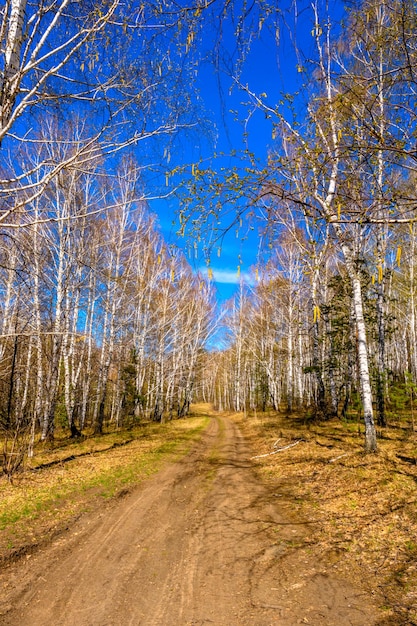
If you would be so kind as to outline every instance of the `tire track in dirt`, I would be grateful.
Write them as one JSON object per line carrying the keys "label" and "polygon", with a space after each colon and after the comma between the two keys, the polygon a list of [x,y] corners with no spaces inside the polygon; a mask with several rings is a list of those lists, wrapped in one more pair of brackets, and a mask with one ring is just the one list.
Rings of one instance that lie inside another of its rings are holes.
{"label": "tire track in dirt", "polygon": [[303,537],[307,535],[307,525],[286,519],[278,509],[278,501],[256,477],[249,459],[251,454],[237,426],[225,417],[212,418],[201,441],[189,455],[164,470],[112,506],[80,519],[73,529],[27,561],[9,566],[0,576],[0,624],[11,626],[139,626],[276,626],[292,626],[303,622],[317,626],[362,626],[377,624],[377,612],[362,594],[346,581],[339,580],[303,546]]}

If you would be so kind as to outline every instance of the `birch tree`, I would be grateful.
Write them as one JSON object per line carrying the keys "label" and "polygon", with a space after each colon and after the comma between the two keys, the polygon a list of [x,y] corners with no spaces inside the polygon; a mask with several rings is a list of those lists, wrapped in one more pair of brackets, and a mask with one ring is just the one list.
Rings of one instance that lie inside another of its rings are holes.
{"label": "birch tree", "polygon": [[[1,222],[6,225],[11,214],[42,193],[54,176],[78,158],[87,161],[105,157],[110,158],[126,147],[146,155],[148,166],[151,146],[158,147],[162,162],[168,158],[169,147],[177,130],[195,125],[196,115],[191,102],[189,73],[193,71],[194,43],[205,16],[206,5],[197,8],[178,5],[170,0],[143,5],[119,0],[96,0],[81,3],[76,0],[59,0],[49,4],[43,1],[7,0],[0,10],[0,137],[2,172],[0,182]],[[34,152],[38,147],[38,129],[49,116],[56,116],[63,128],[75,118],[90,120],[76,149],[62,161],[51,160],[37,164],[43,174],[34,178],[33,170],[18,166],[16,156],[23,146],[30,146]]]}
{"label": "birch tree", "polygon": [[[369,367],[368,342],[363,303],[363,298],[357,252],[349,223],[344,228],[341,222],[341,210],[362,210],[362,206],[356,207],[354,198],[347,200],[349,191],[349,180],[346,176],[347,170],[344,162],[341,142],[344,130],[343,121],[338,110],[338,99],[339,93],[333,77],[334,68],[331,55],[330,25],[322,29],[318,12],[315,8],[315,18],[314,33],[318,54],[318,70],[322,90],[317,100],[310,105],[310,117],[314,134],[309,142],[295,129],[287,125],[289,141],[296,142],[299,146],[298,157],[304,161],[303,169],[305,180],[293,179],[296,192],[301,202],[317,211],[324,222],[330,225],[337,238],[351,280],[355,321],[358,340],[357,347],[365,428],[365,446],[368,451],[375,451],[377,447],[373,410],[371,381]],[[304,184],[308,181],[309,188]]]}

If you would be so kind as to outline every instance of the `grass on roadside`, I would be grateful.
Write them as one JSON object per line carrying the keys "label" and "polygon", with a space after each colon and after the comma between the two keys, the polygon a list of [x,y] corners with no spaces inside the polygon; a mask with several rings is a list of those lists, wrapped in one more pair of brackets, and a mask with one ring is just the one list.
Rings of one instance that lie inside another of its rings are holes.
{"label": "grass on roadside", "polygon": [[33,459],[11,485],[4,476],[0,481],[0,561],[10,559],[15,555],[29,550],[34,546],[42,543],[68,525],[82,513],[95,507],[98,500],[102,502],[128,490],[159,470],[165,462],[172,461],[185,455],[207,424],[208,416],[201,415],[171,422],[164,424],[147,423],[126,431],[119,430],[97,437],[93,436],[78,440],[57,439],[49,449],[39,449]]}
{"label": "grass on roadside", "polygon": [[[386,609],[387,620],[384,624],[417,624],[417,435],[399,424],[384,430],[378,442],[379,454],[365,454],[363,450],[363,434],[358,433],[358,425],[335,420],[321,423],[306,423],[303,415],[262,414],[255,417],[245,417],[240,415],[235,418],[252,445],[255,456],[268,455],[254,459],[259,473],[271,486],[288,514],[305,520],[308,531],[305,549],[316,554],[319,561],[324,555],[332,563],[333,575],[345,575],[356,580],[359,586],[376,597]],[[296,446],[284,448],[298,441]]]}

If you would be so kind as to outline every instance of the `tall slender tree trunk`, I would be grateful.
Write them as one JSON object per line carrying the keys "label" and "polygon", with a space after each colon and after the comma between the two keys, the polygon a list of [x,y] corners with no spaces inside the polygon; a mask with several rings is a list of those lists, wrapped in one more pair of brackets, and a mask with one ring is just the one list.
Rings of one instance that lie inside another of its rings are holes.
{"label": "tall slender tree trunk", "polygon": [[384,286],[382,280],[377,286],[377,300],[376,304],[377,318],[378,355],[376,389],[377,422],[379,426],[385,427],[387,424],[386,420],[385,403],[386,368],[385,365],[385,326],[384,297]]}
{"label": "tall slender tree trunk", "polygon": [[4,57],[5,61],[1,83],[0,96],[0,120],[1,130],[8,126],[18,91],[20,58],[23,39],[23,27],[26,5],[26,0],[11,0],[10,2],[6,2],[3,11],[9,11],[9,22],[7,32],[6,44]]}
{"label": "tall slender tree trunk", "polygon": [[409,272],[409,309],[408,322],[410,341],[410,354],[409,358],[410,364],[410,370],[413,377],[413,381],[416,382],[417,378],[417,344],[416,321],[416,301],[415,278],[415,226],[413,222],[410,226],[410,249]]}
{"label": "tall slender tree trunk", "polygon": [[369,452],[375,452],[377,448],[376,434],[373,416],[372,395],[371,384],[369,370],[368,347],[365,322],[363,310],[363,305],[362,288],[359,276],[356,271],[351,274],[353,297],[353,306],[354,310],[357,334],[357,342],[358,364],[362,394],[362,401],[364,414],[365,432],[365,449]]}
{"label": "tall slender tree trunk", "polygon": [[[377,298],[376,305],[378,348],[376,395],[377,421],[379,426],[386,427],[385,398],[386,371],[385,360],[385,325],[384,286],[385,282],[383,269],[384,267],[385,249],[383,225],[378,225],[376,232],[377,265],[380,276],[377,285]],[[381,138],[385,137],[385,83],[383,50],[381,46],[379,53],[378,82],[379,125],[379,133]],[[382,199],[386,166],[383,151],[378,150],[378,162],[377,189],[376,194],[378,202],[378,217],[383,218],[384,214]],[[386,19],[385,12],[385,2],[381,1],[377,10],[377,19],[378,23],[377,30],[379,41],[382,41],[384,24]]]}
{"label": "tall slender tree trunk", "polygon": [[293,353],[293,339],[292,316],[292,311],[290,308],[289,325],[288,327],[287,342],[288,359],[287,364],[287,410],[290,414],[293,409],[294,382]]}
{"label": "tall slender tree trunk", "polygon": [[329,308],[326,304],[322,311],[322,314],[324,322],[327,341],[327,372],[330,395],[330,400],[329,407],[327,407],[327,412],[329,417],[338,417],[338,396],[336,387],[335,372],[335,360],[331,322],[329,314]]}
{"label": "tall slender tree trunk", "polygon": [[344,383],[345,393],[343,404],[341,411],[341,417],[345,418],[350,402],[352,390],[352,383],[354,370],[355,356],[354,346],[356,349],[356,333],[354,309],[352,302],[349,320],[349,333],[350,339],[348,343],[347,372],[346,370]]}

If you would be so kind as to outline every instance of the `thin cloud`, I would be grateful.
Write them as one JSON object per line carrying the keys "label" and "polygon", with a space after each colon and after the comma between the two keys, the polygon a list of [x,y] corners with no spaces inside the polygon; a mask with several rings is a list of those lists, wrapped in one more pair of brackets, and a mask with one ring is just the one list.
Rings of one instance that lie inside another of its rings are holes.
{"label": "thin cloud", "polygon": [[[211,280],[212,280],[216,283],[222,284],[239,285],[242,280],[246,284],[253,284],[254,280],[253,276],[246,272],[240,272],[239,274],[237,270],[225,269],[217,269],[213,267],[211,268],[212,274]],[[209,277],[209,268],[205,267],[200,269],[200,271],[204,276]]]}

